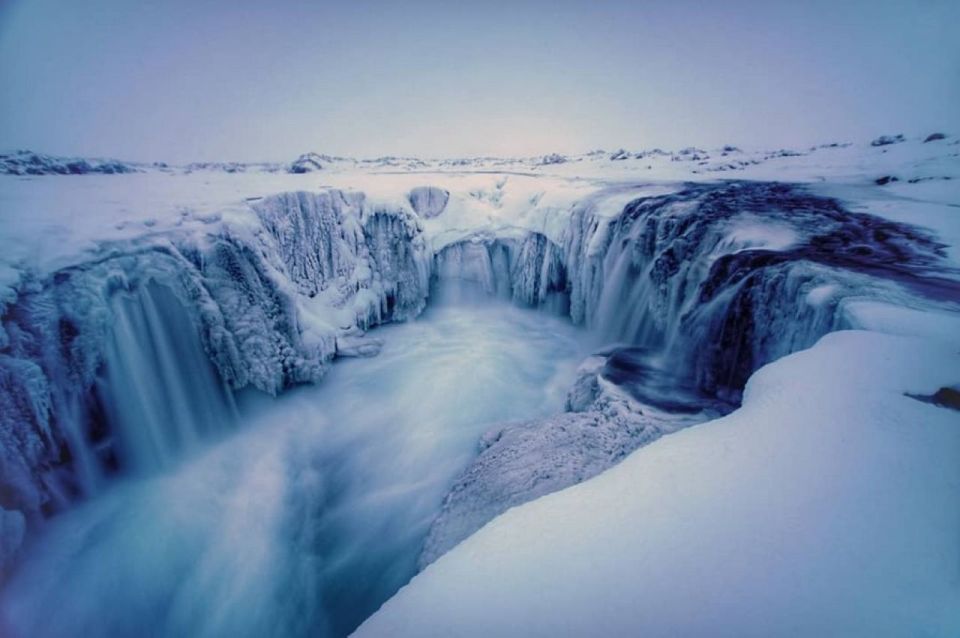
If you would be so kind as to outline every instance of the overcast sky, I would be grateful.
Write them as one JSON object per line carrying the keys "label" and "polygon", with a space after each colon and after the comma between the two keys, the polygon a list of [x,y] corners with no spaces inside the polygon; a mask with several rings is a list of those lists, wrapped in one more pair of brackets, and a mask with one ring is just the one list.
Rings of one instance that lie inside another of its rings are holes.
{"label": "overcast sky", "polygon": [[438,156],[572,152],[601,148],[736,144],[770,147],[870,138],[882,133],[960,132],[960,0],[884,0],[672,2],[534,1],[259,1],[0,0],[0,149],[28,148],[45,152],[146,160],[284,160],[307,150],[367,157],[390,154]]}

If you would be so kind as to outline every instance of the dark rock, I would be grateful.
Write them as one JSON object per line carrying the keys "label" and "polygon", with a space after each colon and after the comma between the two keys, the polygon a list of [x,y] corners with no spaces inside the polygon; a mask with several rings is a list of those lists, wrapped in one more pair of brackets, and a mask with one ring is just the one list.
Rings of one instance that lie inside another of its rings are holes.
{"label": "dark rock", "polygon": [[306,153],[297,158],[288,168],[288,172],[294,174],[303,174],[323,169],[322,161],[328,159],[324,156],[319,155],[311,152],[312,153]]}
{"label": "dark rock", "polygon": [[551,153],[553,154],[546,155],[541,158],[538,163],[540,165],[549,165],[566,163],[568,161],[567,157],[556,153]]}
{"label": "dark rock", "polygon": [[905,141],[905,137],[901,133],[893,136],[883,135],[871,141],[871,146],[878,147],[900,143]]}

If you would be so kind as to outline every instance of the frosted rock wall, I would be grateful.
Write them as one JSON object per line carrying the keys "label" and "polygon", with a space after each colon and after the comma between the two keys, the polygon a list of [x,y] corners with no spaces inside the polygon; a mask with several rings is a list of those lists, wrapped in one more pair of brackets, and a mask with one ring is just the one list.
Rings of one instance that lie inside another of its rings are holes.
{"label": "frosted rock wall", "polygon": [[659,352],[669,365],[683,372],[704,391],[735,400],[750,374],[764,364],[810,345],[827,332],[855,325],[844,309],[849,300],[871,298],[916,305],[960,298],[957,283],[942,277],[943,247],[923,230],[846,210],[837,200],[809,195],[802,187],[781,184],[736,182],[710,185],[688,185],[673,194],[635,199],[616,216],[602,216],[589,206],[573,207],[561,247],[535,231],[498,237],[486,232],[446,247],[435,256],[435,276],[474,282],[487,292],[528,306],[556,308],[606,342],[637,345]]}
{"label": "frosted rock wall", "polygon": [[[110,430],[104,397],[111,377],[130,379],[131,375],[156,375],[157,387],[139,386],[147,402],[178,382],[175,377],[194,378],[196,358],[183,351],[170,352],[174,359],[164,371],[125,370],[119,353],[160,365],[156,349],[184,330],[194,330],[202,355],[211,362],[225,384],[236,389],[250,384],[272,394],[291,383],[319,378],[326,353],[322,348],[310,352],[300,349],[295,312],[291,300],[278,289],[252,251],[238,246],[225,237],[217,237],[201,250],[195,246],[157,246],[66,269],[23,287],[16,303],[4,315],[3,326],[6,339],[0,376],[0,401],[11,407],[0,414],[0,430],[3,434],[3,507],[20,510],[34,517],[42,509],[57,509],[73,498],[94,492],[115,463],[113,445],[116,432]],[[112,358],[114,365],[105,371],[104,360]]]}
{"label": "frosted rock wall", "polygon": [[482,235],[447,246],[434,257],[434,274],[441,279],[456,279],[477,284],[487,293],[531,307],[548,306],[566,313],[566,275],[560,248],[540,233],[531,232],[525,234],[522,239],[512,238],[494,238]]}
{"label": "frosted rock wall", "polygon": [[365,329],[386,320],[404,320],[414,317],[424,309],[428,293],[431,261],[418,217],[410,211],[401,209],[389,210],[370,205],[363,194],[331,190],[319,193],[288,193],[266,198],[252,205],[267,234],[266,255],[275,255],[274,265],[286,281],[293,283],[299,293],[311,297],[321,296],[326,305],[336,308],[352,307],[356,317],[341,318],[341,327],[355,324]]}
{"label": "frosted rock wall", "polygon": [[911,296],[933,301],[960,297],[956,283],[939,277],[944,248],[923,230],[846,210],[836,200],[808,195],[803,188],[767,182],[688,186],[676,194],[632,201],[618,217],[602,218],[583,208],[574,212],[563,244],[569,284],[571,319],[586,324],[608,340],[659,349],[673,365],[687,368],[705,391],[737,393],[755,369],[781,356],[812,345],[824,333],[851,325],[843,309],[846,298],[865,297],[904,300]]}
{"label": "frosted rock wall", "polygon": [[421,570],[494,518],[510,508],[591,478],[618,462],[635,449],[669,433],[719,414],[715,411],[681,415],[671,414],[640,404],[615,384],[605,379],[602,373],[607,357],[595,355],[582,364],[578,380],[568,395],[567,412],[536,420],[504,424],[488,431],[481,439],[477,457],[456,481],[445,498],[441,510],[432,524],[418,561]]}

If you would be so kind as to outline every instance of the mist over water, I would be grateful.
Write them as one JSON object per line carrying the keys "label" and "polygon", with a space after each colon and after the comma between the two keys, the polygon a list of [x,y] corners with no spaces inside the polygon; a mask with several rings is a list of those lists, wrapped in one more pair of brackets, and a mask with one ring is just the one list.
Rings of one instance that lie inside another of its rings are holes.
{"label": "mist over water", "polygon": [[370,335],[383,340],[383,351],[375,358],[338,361],[320,385],[297,388],[275,400],[249,393],[239,396],[240,430],[150,477],[127,480],[52,520],[26,550],[24,559],[0,598],[0,634],[22,636],[134,635],[183,636],[346,635],[413,576],[422,541],[452,481],[474,456],[479,436],[495,423],[559,412],[585,351],[586,335],[563,319],[461,291],[444,290],[435,295],[430,309],[418,321],[379,328]]}

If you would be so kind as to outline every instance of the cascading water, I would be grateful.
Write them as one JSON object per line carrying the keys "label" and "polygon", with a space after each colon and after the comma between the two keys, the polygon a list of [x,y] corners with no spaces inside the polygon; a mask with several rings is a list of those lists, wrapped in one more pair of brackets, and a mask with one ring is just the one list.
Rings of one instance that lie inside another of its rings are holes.
{"label": "cascading water", "polygon": [[955,299],[960,296],[956,282],[938,276],[944,248],[920,229],[845,210],[836,200],[809,195],[803,188],[780,184],[734,182],[720,185],[688,185],[674,194],[635,200],[614,218],[598,218],[586,210],[576,211],[567,232],[565,247],[573,321],[585,323],[609,341],[641,346],[659,353],[663,364],[682,371],[705,392],[735,398],[751,373],[767,362],[811,345],[829,331],[852,326],[842,307],[847,299],[858,297],[882,298],[910,304],[909,298]]}
{"label": "cascading water", "polygon": [[503,299],[512,300],[524,306],[545,308],[556,314],[566,314],[568,307],[565,272],[560,248],[540,233],[528,233],[522,240],[512,239],[492,239],[480,236],[471,238],[446,247],[435,256],[434,273],[439,279],[456,280],[475,283],[486,293]]}
{"label": "cascading water", "polygon": [[201,442],[231,429],[237,421],[232,393],[220,380],[200,342],[197,328],[176,296],[163,286],[151,282],[132,293],[117,293],[112,300],[113,323],[104,356],[103,370],[96,383],[96,391],[114,441],[116,463],[125,471],[143,473],[156,471],[169,466],[182,454],[196,449]]}
{"label": "cascading water", "polygon": [[[422,541],[452,480],[474,458],[478,437],[496,423],[558,412],[583,354],[583,335],[566,321],[455,287],[434,292],[431,307],[420,320],[379,329],[384,345],[378,357],[339,362],[320,385],[295,389],[275,400],[264,395],[239,397],[242,430],[204,452],[190,455],[158,475],[119,481],[94,499],[54,518],[26,550],[23,564],[5,588],[0,605],[0,633],[27,636],[138,635],[146,628],[155,636],[344,636],[413,576]],[[181,334],[156,335],[156,329],[191,331],[162,289],[152,288],[119,300],[118,351],[107,355],[117,401],[127,401],[160,381],[156,376],[124,377],[132,361],[164,369],[154,349],[163,344],[191,360],[195,342]],[[177,391],[191,407],[227,408],[211,387],[187,389],[183,378],[156,396],[161,402]],[[133,440],[149,461],[180,439],[165,438],[166,448],[149,439]],[[135,400],[125,407],[124,418],[144,418]],[[205,421],[189,421],[200,431]],[[163,426],[158,418],[146,427]]]}

